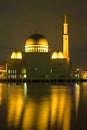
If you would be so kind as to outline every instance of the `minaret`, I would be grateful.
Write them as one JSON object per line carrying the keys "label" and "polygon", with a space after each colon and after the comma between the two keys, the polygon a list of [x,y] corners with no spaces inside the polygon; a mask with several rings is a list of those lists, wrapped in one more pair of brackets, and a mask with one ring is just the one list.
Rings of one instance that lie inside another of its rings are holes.
{"label": "minaret", "polygon": [[69,58],[69,39],[68,30],[68,26],[67,17],[65,13],[64,20],[64,25],[63,38],[63,52],[64,58],[70,59]]}

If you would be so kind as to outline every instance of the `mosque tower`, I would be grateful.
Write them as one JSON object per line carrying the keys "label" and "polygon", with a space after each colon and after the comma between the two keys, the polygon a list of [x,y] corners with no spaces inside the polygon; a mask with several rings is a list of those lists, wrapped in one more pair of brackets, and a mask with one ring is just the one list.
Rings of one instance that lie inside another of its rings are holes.
{"label": "mosque tower", "polygon": [[63,30],[64,28],[63,33],[63,52],[64,58],[70,59],[69,58],[69,40],[68,27],[67,17],[65,13],[64,20],[63,28],[64,26]]}

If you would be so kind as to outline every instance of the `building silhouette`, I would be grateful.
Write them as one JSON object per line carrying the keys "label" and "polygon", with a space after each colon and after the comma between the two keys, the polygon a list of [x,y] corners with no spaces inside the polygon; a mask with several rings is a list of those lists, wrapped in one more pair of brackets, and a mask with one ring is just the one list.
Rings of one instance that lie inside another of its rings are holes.
{"label": "building silhouette", "polygon": [[69,52],[69,39],[68,24],[67,17],[65,14],[64,18],[63,31],[63,52],[55,50],[54,52],[50,52],[49,49],[49,44],[47,38],[40,34],[36,33],[33,34],[26,39],[24,46],[24,51],[14,50],[9,58],[7,62],[7,75],[8,79],[18,79],[35,80],[49,80],[70,79],[71,77],[71,68]]}

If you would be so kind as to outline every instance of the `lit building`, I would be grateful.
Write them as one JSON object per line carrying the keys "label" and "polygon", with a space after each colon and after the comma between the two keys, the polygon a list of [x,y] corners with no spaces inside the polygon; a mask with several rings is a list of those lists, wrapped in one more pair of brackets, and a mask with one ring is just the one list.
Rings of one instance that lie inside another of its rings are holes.
{"label": "lit building", "polygon": [[70,78],[71,70],[70,64],[69,49],[69,39],[68,28],[68,24],[67,19],[65,14],[64,21],[64,25],[63,42],[63,52],[59,51],[50,52],[49,49],[49,45],[48,41],[45,37],[40,34],[36,33],[30,36],[25,42],[24,51],[13,51],[10,58],[8,59],[7,66],[7,75],[8,79],[19,79],[42,80],[47,80],[63,79]]}

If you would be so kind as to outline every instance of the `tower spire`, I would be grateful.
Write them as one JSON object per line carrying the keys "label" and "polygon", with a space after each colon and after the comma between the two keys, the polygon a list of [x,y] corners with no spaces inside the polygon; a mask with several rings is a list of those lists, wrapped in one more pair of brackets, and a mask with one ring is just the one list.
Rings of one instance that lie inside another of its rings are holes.
{"label": "tower spire", "polygon": [[64,19],[64,23],[67,23],[67,17],[65,12]]}

